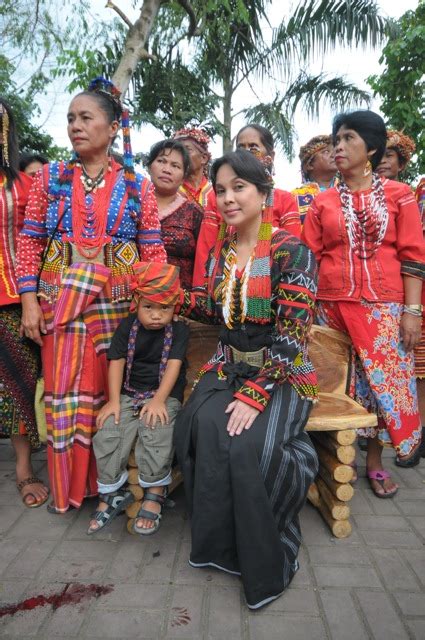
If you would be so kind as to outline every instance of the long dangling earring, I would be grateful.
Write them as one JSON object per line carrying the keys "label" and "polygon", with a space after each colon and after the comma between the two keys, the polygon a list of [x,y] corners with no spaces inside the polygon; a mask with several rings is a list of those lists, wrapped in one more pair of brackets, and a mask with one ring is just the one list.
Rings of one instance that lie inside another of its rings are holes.
{"label": "long dangling earring", "polygon": [[9,135],[9,116],[7,111],[5,107],[0,103],[0,117],[2,140],[3,154],[3,158],[4,166],[9,167],[9,151],[8,147]]}
{"label": "long dangling earring", "polygon": [[367,160],[367,162],[364,169],[363,176],[364,177],[366,177],[371,174],[372,170],[372,166],[370,160]]}

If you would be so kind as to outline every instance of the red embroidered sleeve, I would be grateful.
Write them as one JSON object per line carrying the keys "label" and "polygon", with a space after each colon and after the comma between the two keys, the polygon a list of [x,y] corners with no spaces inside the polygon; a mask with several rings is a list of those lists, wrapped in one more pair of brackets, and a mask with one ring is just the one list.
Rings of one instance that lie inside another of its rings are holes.
{"label": "red embroidered sleeve", "polygon": [[143,261],[149,261],[163,263],[167,263],[167,256],[161,236],[161,227],[159,219],[157,202],[154,193],[154,186],[150,184],[142,201],[142,215],[137,239],[138,243],[140,258]]}
{"label": "red embroidered sleeve", "polygon": [[283,190],[275,189],[274,192],[274,206],[273,204],[274,221],[278,227],[299,238],[301,237],[301,222],[297,204],[295,199],[291,193]]}
{"label": "red embroidered sleeve", "polygon": [[203,286],[205,281],[206,264],[209,256],[210,250],[215,246],[217,239],[222,216],[216,211],[212,210],[205,210],[197,241],[193,275],[193,286],[198,287]]}
{"label": "red embroidered sleeve", "polygon": [[19,293],[34,292],[37,290],[37,282],[41,259],[47,240],[46,215],[48,204],[47,194],[44,189],[42,174],[40,170],[35,176],[31,186],[22,229],[18,236],[16,259],[16,273],[18,284]]}

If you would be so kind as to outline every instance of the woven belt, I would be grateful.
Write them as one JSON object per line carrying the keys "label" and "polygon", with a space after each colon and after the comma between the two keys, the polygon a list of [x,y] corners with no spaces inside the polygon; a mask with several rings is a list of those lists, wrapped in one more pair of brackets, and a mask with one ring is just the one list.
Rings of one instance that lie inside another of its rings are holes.
{"label": "woven belt", "polygon": [[255,351],[246,352],[240,351],[233,347],[229,346],[228,348],[229,350],[227,354],[234,363],[243,362],[251,366],[260,368],[263,366],[269,355],[269,350],[267,347],[263,347],[262,349]]}

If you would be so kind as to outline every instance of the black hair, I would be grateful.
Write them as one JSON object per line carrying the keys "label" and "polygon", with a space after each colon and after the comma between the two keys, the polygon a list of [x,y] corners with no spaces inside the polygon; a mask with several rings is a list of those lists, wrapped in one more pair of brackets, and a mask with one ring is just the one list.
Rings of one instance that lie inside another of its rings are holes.
{"label": "black hair", "polygon": [[89,97],[96,101],[100,109],[106,114],[109,125],[114,121],[121,122],[122,112],[122,107],[119,101],[105,91],[83,91],[73,97],[76,98],[82,96]]}
{"label": "black hair", "polygon": [[274,140],[270,130],[263,126],[256,123],[251,123],[246,125],[240,129],[236,136],[236,144],[237,146],[237,141],[240,134],[247,129],[251,128],[257,131],[260,137],[261,142],[266,149],[267,153],[272,154],[274,151]]}
{"label": "black hair", "polygon": [[182,155],[184,176],[185,178],[189,175],[191,166],[190,157],[184,145],[179,140],[169,139],[165,139],[154,144],[151,148],[145,162],[146,166],[150,167],[152,163],[156,160],[159,155],[169,155],[164,152],[168,149],[170,154],[172,150],[178,151]]}
{"label": "black hair", "polygon": [[370,110],[360,110],[352,112],[341,113],[334,117],[332,128],[332,134],[334,145],[337,133],[342,126],[355,131],[362,138],[366,145],[367,151],[376,150],[370,159],[374,171],[381,161],[385,151],[387,142],[387,133],[385,123],[381,116]]}
{"label": "black hair", "polygon": [[8,166],[6,166],[5,159],[3,153],[3,145],[0,145],[0,169],[6,176],[9,187],[19,176],[19,150],[17,134],[15,120],[10,106],[4,98],[0,97],[0,103],[6,111],[8,115],[9,123],[8,138],[7,142],[8,150]]}
{"label": "black hair", "polygon": [[48,163],[48,161],[43,155],[36,153],[21,153],[19,157],[19,171],[23,171],[33,162],[39,162],[44,165]]}
{"label": "black hair", "polygon": [[237,149],[236,151],[227,153],[220,158],[216,159],[212,164],[210,177],[214,190],[216,190],[217,175],[220,168],[225,165],[228,164],[239,178],[256,186],[259,192],[268,195],[272,187],[266,170],[262,163],[249,151],[242,149]]}

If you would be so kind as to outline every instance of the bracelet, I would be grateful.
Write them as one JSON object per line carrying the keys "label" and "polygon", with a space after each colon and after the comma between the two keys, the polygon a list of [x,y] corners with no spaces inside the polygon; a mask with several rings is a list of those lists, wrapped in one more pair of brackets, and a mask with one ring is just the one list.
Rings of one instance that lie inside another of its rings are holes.
{"label": "bracelet", "polygon": [[422,313],[424,308],[422,304],[405,304],[404,307],[404,309],[408,309],[421,312]]}
{"label": "bracelet", "polygon": [[[412,308],[413,304],[412,306],[406,305],[404,305],[403,308],[403,312],[416,317],[422,317],[422,310]],[[418,307],[420,306],[421,307],[423,305],[417,305]]]}

